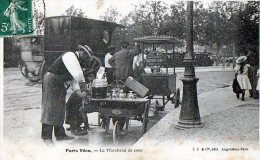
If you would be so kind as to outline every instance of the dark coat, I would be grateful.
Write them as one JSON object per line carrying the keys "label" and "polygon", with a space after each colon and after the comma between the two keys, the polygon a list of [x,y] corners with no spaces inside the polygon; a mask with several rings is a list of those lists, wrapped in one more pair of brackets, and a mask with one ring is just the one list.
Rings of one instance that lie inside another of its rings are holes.
{"label": "dark coat", "polygon": [[121,49],[119,52],[115,53],[115,54],[109,61],[109,62],[115,69],[116,79],[123,80],[125,80],[128,76],[132,74],[132,68],[133,58],[135,54],[133,53],[135,52],[130,52],[129,50],[125,49]]}

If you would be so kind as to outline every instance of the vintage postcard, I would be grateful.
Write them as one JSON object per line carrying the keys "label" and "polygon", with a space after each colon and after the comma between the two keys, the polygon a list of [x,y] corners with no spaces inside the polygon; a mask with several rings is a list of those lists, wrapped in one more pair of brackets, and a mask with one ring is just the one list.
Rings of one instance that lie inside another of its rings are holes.
{"label": "vintage postcard", "polygon": [[259,1],[185,1],[163,0],[27,0],[0,0],[0,53],[1,63],[0,72],[1,76],[0,91],[0,123],[0,159],[6,160],[81,159],[159,160],[212,159],[239,159],[243,160],[260,159],[259,136],[259,36]]}

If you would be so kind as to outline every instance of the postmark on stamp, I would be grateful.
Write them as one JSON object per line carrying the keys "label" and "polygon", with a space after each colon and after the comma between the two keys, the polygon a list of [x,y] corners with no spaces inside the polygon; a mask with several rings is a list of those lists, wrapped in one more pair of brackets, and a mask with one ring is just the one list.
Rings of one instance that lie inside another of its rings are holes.
{"label": "postmark on stamp", "polygon": [[11,35],[22,35],[32,33],[33,29],[33,20],[32,15],[33,17],[32,10],[32,0],[0,0],[1,3],[0,8],[0,36]]}

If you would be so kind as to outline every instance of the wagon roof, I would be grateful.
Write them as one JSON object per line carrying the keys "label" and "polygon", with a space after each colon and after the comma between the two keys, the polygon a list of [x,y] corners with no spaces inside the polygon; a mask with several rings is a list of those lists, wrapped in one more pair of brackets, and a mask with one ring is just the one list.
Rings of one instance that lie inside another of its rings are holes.
{"label": "wagon roof", "polygon": [[168,43],[172,44],[174,43],[181,44],[182,42],[181,40],[172,36],[146,36],[142,37],[134,38],[134,42],[144,43],[155,44],[159,44]]}
{"label": "wagon roof", "polygon": [[105,25],[111,25],[111,26],[124,28],[126,26],[123,26],[123,25],[112,22],[105,21],[94,19],[83,17],[69,16],[50,16],[52,17],[47,17],[44,19],[51,19],[58,18],[56,19],[68,18],[75,19],[88,20],[99,23],[103,23]]}

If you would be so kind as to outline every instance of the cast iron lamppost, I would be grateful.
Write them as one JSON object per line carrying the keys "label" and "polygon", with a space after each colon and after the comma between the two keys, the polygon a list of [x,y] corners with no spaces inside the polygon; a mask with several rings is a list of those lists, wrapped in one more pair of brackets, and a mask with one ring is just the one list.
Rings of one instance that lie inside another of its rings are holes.
{"label": "cast iron lamppost", "polygon": [[200,118],[197,95],[197,86],[198,78],[195,77],[195,73],[194,64],[195,62],[193,52],[193,1],[188,1],[187,4],[187,52],[185,55],[184,61],[185,67],[184,77],[181,79],[183,83],[183,97],[180,116],[178,121],[176,125],[176,128],[181,129],[192,128],[203,127],[203,125]]}

